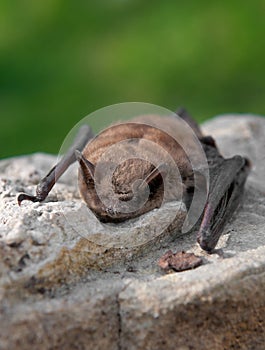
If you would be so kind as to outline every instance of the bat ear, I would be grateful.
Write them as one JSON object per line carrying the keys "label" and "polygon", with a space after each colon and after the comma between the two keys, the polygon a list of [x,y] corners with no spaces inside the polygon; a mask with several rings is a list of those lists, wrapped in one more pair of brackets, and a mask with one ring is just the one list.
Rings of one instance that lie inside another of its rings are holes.
{"label": "bat ear", "polygon": [[158,166],[144,179],[143,184],[146,183],[148,184],[150,191],[150,193],[155,193],[156,189],[160,187],[163,183],[163,176],[167,175],[166,174],[166,168],[165,164],[161,164]]}
{"label": "bat ear", "polygon": [[211,146],[217,149],[216,143],[213,137],[211,136],[203,136],[199,138],[201,142],[202,143],[208,146]]}
{"label": "bat ear", "polygon": [[89,161],[83,156],[81,152],[77,151],[76,150],[75,154],[78,161],[80,165],[81,170],[85,180],[90,180],[91,182],[91,177],[94,182],[95,167],[94,164]]}

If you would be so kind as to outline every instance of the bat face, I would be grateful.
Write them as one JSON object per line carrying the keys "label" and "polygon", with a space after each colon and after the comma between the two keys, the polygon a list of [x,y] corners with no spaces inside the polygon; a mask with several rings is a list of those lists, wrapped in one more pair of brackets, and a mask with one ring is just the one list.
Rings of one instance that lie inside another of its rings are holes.
{"label": "bat face", "polygon": [[81,195],[89,207],[102,222],[120,222],[140,215],[148,211],[161,206],[163,199],[163,179],[161,173],[149,163],[143,160],[133,159],[128,159],[118,166],[114,171],[111,177],[109,173],[111,164],[107,163],[96,164],[99,168],[95,177],[91,175],[87,176],[84,175],[84,167],[80,166],[79,177],[79,186]]}
{"label": "bat face", "polygon": [[[153,126],[139,123],[128,123],[115,125],[105,130],[94,139],[88,143],[79,159],[80,166],[79,173],[79,186],[81,195],[89,207],[102,222],[120,222],[138,216],[162,205],[163,201],[181,200],[185,192],[186,183],[191,182],[193,175],[191,165],[187,156],[183,149],[175,139],[165,132]],[[161,121],[166,121],[161,116]]]}

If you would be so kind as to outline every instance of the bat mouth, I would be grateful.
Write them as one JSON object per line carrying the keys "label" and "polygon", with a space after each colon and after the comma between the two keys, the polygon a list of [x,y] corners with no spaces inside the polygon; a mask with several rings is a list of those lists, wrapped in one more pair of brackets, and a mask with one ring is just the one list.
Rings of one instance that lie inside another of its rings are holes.
{"label": "bat mouth", "polygon": [[107,208],[105,213],[104,215],[100,214],[95,214],[99,221],[103,223],[120,223],[132,218],[133,218],[139,215],[132,216],[134,215],[129,215],[125,213],[122,213],[114,211],[112,208]]}

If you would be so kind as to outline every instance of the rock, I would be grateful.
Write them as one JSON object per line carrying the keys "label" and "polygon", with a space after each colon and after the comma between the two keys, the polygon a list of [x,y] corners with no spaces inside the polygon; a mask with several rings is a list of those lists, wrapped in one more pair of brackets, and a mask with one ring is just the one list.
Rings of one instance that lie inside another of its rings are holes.
{"label": "rock", "polygon": [[121,348],[133,350],[144,349],[173,349],[264,349],[264,333],[265,327],[264,323],[265,305],[264,293],[265,283],[265,263],[264,259],[265,247],[254,249],[226,259],[221,259],[217,262],[203,266],[197,269],[178,274],[172,274],[145,282],[135,282],[130,284],[119,296],[121,315]]}
{"label": "rock", "polygon": [[107,286],[105,282],[90,281],[89,283],[81,283],[77,286],[73,287],[61,292],[59,295],[52,294],[42,295],[40,290],[38,295],[31,296],[21,294],[19,301],[14,295],[9,295],[8,300],[2,301],[0,323],[1,321],[0,340],[0,349],[83,349],[119,349],[120,335],[119,306],[116,295],[122,287],[121,282],[111,283]]}
{"label": "rock", "polygon": [[[0,160],[0,349],[106,349],[252,349],[263,349],[265,338],[264,316],[265,312],[265,234],[264,164],[265,120],[261,117],[245,116],[221,116],[203,124],[203,131],[214,136],[222,153],[227,157],[237,154],[247,156],[251,161],[253,169],[247,182],[244,201],[218,243],[219,253],[208,255],[197,246],[194,232],[182,235],[180,231],[186,212],[182,203],[170,203],[141,217],[119,225],[103,225],[98,222],[79,198],[75,165],[60,180],[44,203],[23,202],[20,208],[15,200],[19,192],[33,193],[36,184],[57,161],[57,157],[41,154]],[[193,252],[203,260],[203,266],[185,272],[165,274],[156,263],[168,250]]]}
{"label": "rock", "polygon": [[[72,168],[72,178],[62,178],[46,201],[42,203],[33,203],[25,200],[19,208],[17,201],[17,194],[22,191],[29,193],[34,191],[36,186],[31,184],[31,174],[39,172],[41,179],[56,162],[56,157],[36,154],[32,156],[21,157],[0,163],[0,170],[5,171],[1,175],[0,229],[1,241],[10,247],[17,247],[17,256],[11,268],[20,270],[19,275],[15,274],[9,282],[9,288],[19,283],[23,283],[32,288],[49,288],[64,281],[70,283],[86,275],[89,269],[101,270],[113,265],[122,264],[159,247],[164,242],[172,240],[179,232],[186,214],[186,210],[183,204],[175,202],[167,204],[163,207],[146,214],[137,219],[131,220],[117,225],[100,223],[80,198],[77,188],[77,174]],[[17,266],[24,255],[28,256],[23,266]],[[23,168],[22,175],[18,170]],[[176,233],[172,234],[175,229]]]}
{"label": "rock", "polygon": [[203,124],[203,133],[214,136],[220,150],[224,157],[230,157],[236,154],[239,154],[246,157],[251,161],[252,166],[252,170],[247,183],[251,183],[260,190],[265,190],[265,185],[263,180],[263,176],[265,172],[265,154],[261,151],[265,148],[264,127],[264,117],[249,115],[226,115],[217,117]]}

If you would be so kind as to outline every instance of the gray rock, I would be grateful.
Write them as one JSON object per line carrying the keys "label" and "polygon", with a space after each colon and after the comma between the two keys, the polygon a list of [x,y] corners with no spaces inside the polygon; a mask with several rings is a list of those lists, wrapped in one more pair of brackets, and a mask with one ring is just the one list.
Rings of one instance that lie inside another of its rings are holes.
{"label": "gray rock", "polygon": [[119,296],[121,315],[121,339],[122,349],[230,349],[234,348],[243,349],[264,349],[264,329],[265,301],[264,297],[265,279],[265,263],[264,259],[265,247],[253,250],[235,255],[237,256],[224,259],[181,274],[172,274],[154,279],[147,282],[133,282]]}
{"label": "gray rock", "polygon": [[259,189],[263,191],[265,190],[265,185],[263,179],[265,172],[265,155],[263,151],[265,147],[264,128],[264,117],[249,115],[239,115],[225,115],[217,117],[203,124],[203,130],[205,134],[213,135],[217,142],[219,148],[225,157],[230,157],[236,154],[239,154],[248,158],[252,164],[252,171],[247,182],[251,183]]}
{"label": "gray rock", "polygon": [[[34,203],[26,201],[19,208],[16,197],[20,191],[34,192],[36,186],[31,183],[31,174],[39,173],[38,180],[56,163],[56,157],[37,154],[32,156],[21,157],[3,161],[0,166],[2,170],[1,179],[0,225],[1,243],[9,247],[18,247],[15,251],[17,255],[11,266],[13,270],[19,270],[19,274],[15,273],[9,281],[9,287],[22,283],[32,285],[34,279],[34,286],[50,287],[63,281],[69,283],[87,274],[88,269],[100,270],[113,265],[120,265],[159,247],[164,242],[172,240],[179,232],[186,214],[186,209],[182,203],[173,202],[138,218],[118,225],[100,223],[80,198],[75,184],[77,180],[76,172],[72,170],[72,178],[64,178],[57,184],[48,199],[42,203]],[[172,234],[173,229],[177,232]]]}
{"label": "gray rock", "polygon": [[[141,217],[119,225],[103,225],[98,222],[79,198],[75,165],[61,180],[44,203],[23,202],[20,208],[16,202],[16,196],[20,191],[34,192],[35,186],[56,161],[56,157],[43,154],[0,160],[0,349],[186,349],[263,349],[265,340],[264,316],[265,312],[265,235],[264,162],[265,118],[253,116],[221,116],[205,123],[203,127],[205,133],[213,135],[224,156],[241,154],[250,158],[254,168],[248,180],[243,204],[225,230],[218,244],[223,253],[208,255],[197,246],[194,233],[181,235],[180,230],[186,213],[182,203],[170,203]],[[202,257],[204,264],[196,269],[179,273],[164,274],[157,265],[158,258],[169,249],[193,252]],[[172,217],[178,208],[178,217]]]}

